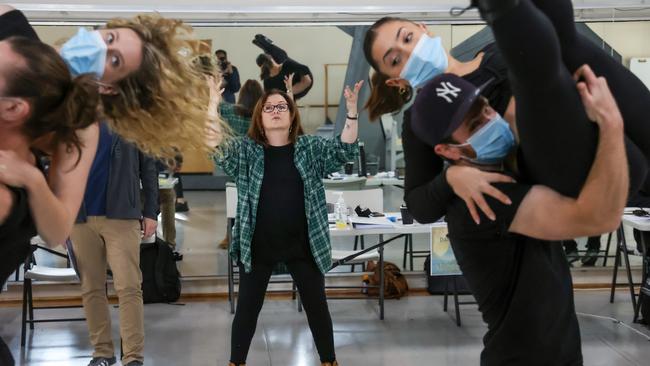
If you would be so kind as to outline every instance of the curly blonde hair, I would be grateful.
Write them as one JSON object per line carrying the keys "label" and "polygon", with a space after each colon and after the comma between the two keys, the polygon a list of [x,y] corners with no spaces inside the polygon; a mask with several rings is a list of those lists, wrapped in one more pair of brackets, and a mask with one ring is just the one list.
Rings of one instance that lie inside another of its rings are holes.
{"label": "curly blonde hair", "polygon": [[[132,142],[145,153],[161,159],[169,159],[180,153],[197,150],[209,153],[213,151],[203,142],[209,98],[209,91],[204,74],[194,66],[192,61],[198,54],[198,44],[192,42],[192,28],[179,20],[167,19],[157,15],[140,15],[129,19],[113,19],[107,23],[106,29],[127,28],[133,30],[143,42],[141,68],[116,83],[117,94],[111,95],[101,95],[104,113],[113,130],[128,141]],[[217,117],[217,122],[222,126],[226,124]],[[213,75],[220,78],[219,72],[215,70]]]}

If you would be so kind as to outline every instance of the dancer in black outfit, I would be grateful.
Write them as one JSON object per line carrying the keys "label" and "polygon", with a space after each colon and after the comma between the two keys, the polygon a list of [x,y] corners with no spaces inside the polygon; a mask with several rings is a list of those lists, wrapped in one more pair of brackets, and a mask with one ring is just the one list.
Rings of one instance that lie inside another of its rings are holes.
{"label": "dancer in black outfit", "polygon": [[[522,137],[518,157],[519,167],[530,171],[565,162],[580,152],[599,151],[590,156],[586,179],[580,182],[576,200],[538,184],[533,186],[523,177],[518,177],[518,183],[497,185],[513,199],[510,205],[489,201],[498,214],[496,220],[483,220],[479,226],[474,223],[462,200],[456,198],[448,207],[449,237],[460,266],[476,298],[489,330],[484,339],[485,348],[481,355],[481,365],[581,365],[580,336],[574,306],[570,272],[560,244],[546,241],[597,233],[615,228],[620,219],[628,186],[623,145],[623,120],[604,81],[596,78],[587,66],[578,72],[587,80],[577,85],[561,60],[558,42],[551,24],[540,11],[527,1],[521,1],[502,11],[486,13],[511,74],[510,78],[517,103],[517,129]],[[456,165],[468,165],[487,169],[481,151],[501,151],[500,160],[491,162],[491,168],[498,168],[513,145],[510,131],[489,128],[497,125],[498,115],[478,95],[479,90],[463,79],[446,74],[434,78],[418,95],[413,108],[413,129],[423,141],[428,141],[437,153]],[[584,166],[572,165],[568,182],[580,178]],[[559,99],[552,111],[544,102],[550,96]],[[637,150],[627,151],[636,162],[645,160]],[[544,154],[550,146],[564,153]],[[590,140],[595,125],[590,120],[597,121],[594,139]],[[533,136],[540,138],[540,142],[530,141]],[[511,31],[515,24],[519,32]],[[537,87],[541,79],[544,86]]]}
{"label": "dancer in black outfit", "polygon": [[[643,118],[650,113],[650,98],[648,90],[633,74],[590,41],[576,31],[571,2],[563,0],[532,1],[549,17],[557,31],[563,61],[571,74],[581,65],[587,63],[592,65],[596,74],[606,77],[619,104],[626,124],[626,147],[632,157],[638,157],[640,152],[647,157],[650,153],[650,135]],[[406,165],[405,200],[418,222],[434,222],[446,214],[446,207],[454,192],[461,195],[477,218],[476,205],[489,216],[491,211],[484,202],[483,193],[505,201],[502,194],[488,184],[505,180],[503,176],[480,172],[457,174],[458,170],[454,168],[443,172],[443,164],[412,131],[409,110],[404,115],[403,137]],[[399,82],[400,71],[407,59],[412,56],[407,36],[413,35],[413,44],[417,41],[418,33],[415,29],[414,24],[403,19],[385,18],[373,25],[366,38],[368,45],[366,56],[376,70],[386,76],[389,87]],[[480,86],[476,76],[492,74],[495,78],[496,90],[494,84],[484,91],[492,106],[508,120],[512,122],[512,118],[496,97],[510,92],[510,84],[505,76],[502,58],[497,49],[497,56],[478,62],[471,68],[472,63],[461,64],[450,58],[448,72],[456,74]],[[576,165],[582,165],[583,179],[575,178],[564,179],[562,172],[571,172],[571,167],[564,166],[536,167],[530,173],[535,181],[550,185],[562,192],[575,197],[583,181],[594,152],[575,157]],[[382,64],[381,56],[371,52],[377,51],[375,43],[393,39],[398,26],[403,30],[401,35],[405,40],[394,45],[394,49],[404,51],[391,53]],[[646,176],[647,164],[643,160],[631,161],[631,193],[635,193],[642,186]],[[548,100],[547,110],[562,111],[555,106],[556,98],[546,94],[541,100]],[[531,41],[527,52],[540,53]],[[561,151],[548,147],[554,157]],[[552,169],[553,174],[543,176],[548,169]],[[391,29],[388,23],[401,23]],[[544,87],[544,79],[538,87]],[[549,128],[546,133],[553,132]],[[490,55],[493,51],[484,53]]]}
{"label": "dancer in black outfit", "polygon": [[[630,98],[630,89],[639,96],[620,108],[624,119],[627,137],[626,146],[630,162],[631,184],[638,191],[639,184],[645,180],[648,164],[643,155],[650,156],[650,143],[642,139],[650,140],[650,125],[637,114],[650,107],[650,93],[645,86],[621,65],[615,68],[616,63],[611,57],[595,47],[590,41],[580,38],[575,29],[570,1],[552,1],[554,24],[529,0],[510,0],[495,2],[478,1],[495,35],[496,42],[508,66],[510,80],[516,101],[517,126],[520,139],[522,172],[530,181],[547,186],[567,196],[576,197],[586,178],[593,161],[599,131],[588,119],[583,108],[575,108],[581,104],[579,95],[573,90],[575,82],[572,75],[581,65],[588,64],[597,75],[606,77],[617,101]],[[627,90],[618,95],[615,86],[620,86],[621,80],[626,83]],[[581,55],[583,48],[589,57]],[[536,1],[545,5],[548,1]],[[570,151],[571,159],[565,158]],[[650,115],[650,109],[644,115]],[[562,42],[563,37],[569,39]]]}

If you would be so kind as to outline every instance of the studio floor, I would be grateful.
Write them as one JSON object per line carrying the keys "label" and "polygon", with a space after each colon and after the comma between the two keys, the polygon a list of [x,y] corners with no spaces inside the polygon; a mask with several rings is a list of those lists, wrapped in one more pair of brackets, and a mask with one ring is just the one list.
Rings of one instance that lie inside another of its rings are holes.
{"label": "studio floor", "polygon": [[[462,306],[462,327],[456,327],[454,315],[442,311],[442,296],[421,296],[408,296],[400,300],[387,300],[385,321],[378,320],[376,303],[365,300],[329,301],[334,325],[336,350],[340,365],[478,365],[485,326],[475,305]],[[227,300],[188,302],[184,306],[155,304],[145,306],[146,343],[145,348],[145,365],[175,366],[180,365],[226,365],[229,357],[231,316]],[[585,365],[622,366],[647,366],[650,359],[650,329],[631,323],[632,311],[629,294],[622,289],[617,292],[616,302],[610,305],[608,291],[577,290],[575,295],[581,330]],[[225,192],[186,192],[191,211],[177,215],[178,249],[186,258],[178,264],[182,275],[189,278],[222,276],[226,274],[227,252],[216,245],[225,235]],[[20,348],[20,307],[0,307],[0,335],[9,345],[19,365],[48,366],[86,366],[92,354],[85,322],[38,324],[33,332],[28,333],[27,348]],[[298,312],[293,300],[268,299],[262,311],[247,365],[311,366],[320,364],[304,314]],[[401,202],[402,190],[390,187],[385,190],[385,211],[396,210]],[[386,248],[386,259],[402,265],[403,243],[399,241]],[[40,311],[42,317],[80,317],[81,309]],[[119,333],[117,309],[112,308],[114,340],[119,353]],[[352,239],[333,239],[332,246],[338,249],[352,249]],[[429,248],[428,235],[415,236],[415,250]],[[48,265],[57,261],[44,255],[40,262]],[[422,259],[416,259],[414,270],[422,272]],[[606,280],[610,278],[611,270],[599,267]],[[574,279],[585,271],[576,264]],[[341,266],[338,271],[349,271],[349,267]],[[639,258],[633,258],[633,264],[638,266]],[[369,238],[367,244],[374,242],[377,238]]]}
{"label": "studio floor", "polygon": [[[329,301],[334,325],[336,350],[340,365],[479,365],[479,357],[486,328],[475,305],[465,306],[461,308],[462,326],[457,327],[452,316],[442,311],[442,296],[412,296],[397,300],[388,300],[386,306],[386,320],[378,320],[375,303],[363,300]],[[183,306],[157,304],[145,306],[146,343],[145,348],[145,365],[175,366],[180,365],[228,365],[231,316],[226,301],[188,303]],[[585,366],[647,366],[650,358],[650,330],[638,325],[627,326],[631,320],[631,307],[629,298],[620,291],[614,304],[608,303],[608,292],[581,290],[575,294],[581,329]],[[26,349],[20,350],[20,308],[0,308],[0,336],[5,339],[20,365],[41,366],[86,366],[92,353],[84,322],[48,324],[39,324],[28,336]],[[248,365],[312,366],[320,364],[304,314],[298,313],[294,301],[288,300],[267,300],[262,311],[248,360]],[[61,315],[78,317],[80,309],[42,311],[43,316]],[[119,348],[117,309],[112,308],[114,339]],[[608,318],[615,318],[626,324],[618,323]]]}

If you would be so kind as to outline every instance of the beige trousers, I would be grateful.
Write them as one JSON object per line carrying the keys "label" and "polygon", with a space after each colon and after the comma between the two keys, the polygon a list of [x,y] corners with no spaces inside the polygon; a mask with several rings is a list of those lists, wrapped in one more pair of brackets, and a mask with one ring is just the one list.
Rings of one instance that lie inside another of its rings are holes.
{"label": "beige trousers", "polygon": [[89,331],[90,341],[94,348],[93,357],[112,357],[115,353],[111,332],[111,320],[105,286],[107,273],[107,264],[112,269],[114,285],[119,301],[119,311],[120,331],[124,354],[122,363],[126,364],[132,361],[143,361],[144,336],[143,301],[141,288],[142,276],[139,265],[141,234],[139,220],[115,220],[100,216],[90,216],[86,224],[75,224],[72,235],[73,247],[77,258],[81,281],[83,305]]}

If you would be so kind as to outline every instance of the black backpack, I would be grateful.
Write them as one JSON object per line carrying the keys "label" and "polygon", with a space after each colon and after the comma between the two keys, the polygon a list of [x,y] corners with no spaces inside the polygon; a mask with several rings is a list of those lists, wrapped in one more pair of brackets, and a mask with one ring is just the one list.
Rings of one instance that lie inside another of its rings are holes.
{"label": "black backpack", "polygon": [[459,295],[471,294],[465,278],[461,275],[454,275],[432,276],[430,274],[430,256],[427,256],[424,265],[424,269],[427,280],[427,291],[432,295],[437,295],[444,294],[446,287],[449,293],[453,293],[453,280],[456,279],[456,288]]}
{"label": "black backpack", "polygon": [[140,250],[140,266],[143,280],[142,284],[143,298],[144,303],[170,303],[178,300],[181,293],[181,289],[180,274],[175,263],[173,252],[168,243],[158,237],[154,243],[142,243]]}

